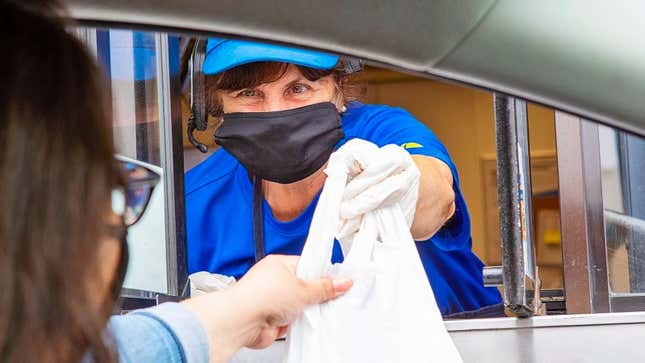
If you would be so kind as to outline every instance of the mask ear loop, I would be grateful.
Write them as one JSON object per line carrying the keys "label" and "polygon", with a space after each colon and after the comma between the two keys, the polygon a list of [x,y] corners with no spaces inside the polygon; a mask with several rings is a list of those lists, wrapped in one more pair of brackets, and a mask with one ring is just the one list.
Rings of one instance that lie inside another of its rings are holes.
{"label": "mask ear loop", "polygon": [[341,95],[343,99],[342,106],[339,112],[343,113],[347,111],[347,109],[344,100],[344,96],[342,90],[344,77],[357,73],[363,70],[364,67],[362,59],[351,57],[345,57],[341,59],[343,69],[343,73],[339,81],[336,85],[337,91]]}
{"label": "mask ear loop", "polygon": [[341,114],[347,111],[347,108],[345,104],[343,90],[342,92],[343,79],[341,75],[341,80],[340,78],[339,82],[335,83],[336,93],[336,103],[337,109],[338,105],[342,105],[339,109],[339,111]]}

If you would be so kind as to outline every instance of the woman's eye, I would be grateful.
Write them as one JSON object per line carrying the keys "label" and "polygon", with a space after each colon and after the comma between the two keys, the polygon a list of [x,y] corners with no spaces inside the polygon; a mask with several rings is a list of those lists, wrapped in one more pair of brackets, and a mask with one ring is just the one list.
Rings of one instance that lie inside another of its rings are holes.
{"label": "woman's eye", "polygon": [[308,86],[301,84],[295,84],[297,85],[293,85],[290,89],[290,93],[295,94],[301,94],[307,91],[309,88]]}
{"label": "woman's eye", "polygon": [[256,90],[250,89],[246,89],[248,90],[243,90],[237,94],[237,96],[246,97],[255,97],[259,95],[259,92]]}

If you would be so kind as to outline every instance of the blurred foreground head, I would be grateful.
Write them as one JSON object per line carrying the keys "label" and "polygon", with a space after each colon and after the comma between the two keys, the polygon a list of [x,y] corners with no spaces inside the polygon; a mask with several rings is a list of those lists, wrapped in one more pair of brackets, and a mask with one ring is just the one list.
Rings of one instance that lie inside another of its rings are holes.
{"label": "blurred foreground head", "polygon": [[93,60],[80,42],[68,30],[72,24],[65,20],[65,10],[55,1],[0,1],[0,44],[3,48],[0,64],[0,201],[0,362],[79,362],[85,354],[92,354],[96,362],[112,361],[113,355],[100,337],[114,302],[106,299],[96,303],[96,289],[101,281],[101,257],[106,215],[110,207],[110,192],[119,182],[118,170],[114,162],[109,109],[99,71]]}

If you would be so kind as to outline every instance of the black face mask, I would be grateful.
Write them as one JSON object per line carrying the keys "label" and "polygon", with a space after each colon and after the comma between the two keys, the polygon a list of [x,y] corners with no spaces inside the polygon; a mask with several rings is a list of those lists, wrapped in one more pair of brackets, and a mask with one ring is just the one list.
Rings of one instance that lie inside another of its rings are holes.
{"label": "black face mask", "polygon": [[322,167],[333,151],[334,147],[344,136],[341,127],[341,119],[335,105],[329,101],[289,110],[273,112],[252,112],[224,114],[223,123],[215,133],[215,141],[230,153],[253,174],[263,179],[285,184],[304,179]]}

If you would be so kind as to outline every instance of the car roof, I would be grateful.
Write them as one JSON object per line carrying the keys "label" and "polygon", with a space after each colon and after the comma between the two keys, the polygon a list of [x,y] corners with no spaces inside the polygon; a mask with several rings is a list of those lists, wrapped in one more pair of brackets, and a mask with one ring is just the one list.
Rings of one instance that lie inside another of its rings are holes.
{"label": "car roof", "polygon": [[505,0],[440,1],[398,0],[337,0],[315,1],[289,0],[273,1],[261,0],[70,0],[71,15],[80,21],[158,27],[174,30],[246,37],[286,43],[360,57],[378,64],[405,71],[442,77],[521,97],[640,134],[645,135],[645,48],[642,44],[645,26],[639,15],[645,14],[645,2],[635,0],[619,3],[583,0],[557,0],[531,1]]}

